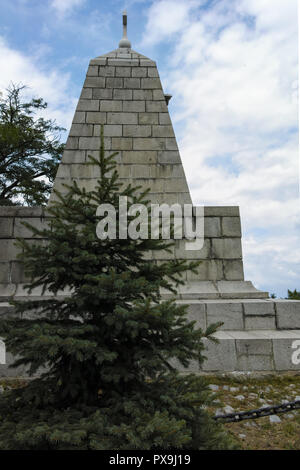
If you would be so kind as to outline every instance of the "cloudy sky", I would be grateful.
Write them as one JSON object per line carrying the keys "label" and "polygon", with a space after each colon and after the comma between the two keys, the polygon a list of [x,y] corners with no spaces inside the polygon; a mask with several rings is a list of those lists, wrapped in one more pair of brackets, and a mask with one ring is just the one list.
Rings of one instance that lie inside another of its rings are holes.
{"label": "cloudy sky", "polygon": [[300,290],[300,241],[298,123],[298,35],[297,0],[109,0],[0,0],[0,90],[4,90],[10,82],[26,84],[30,95],[41,96],[49,103],[47,113],[61,125],[69,128],[90,58],[115,49],[121,36],[121,11],[127,7],[129,36],[134,49],[156,61],[165,92],[173,95],[169,108],[194,204],[239,205],[242,217],[245,278],[253,281],[256,287],[284,297],[288,288]]}

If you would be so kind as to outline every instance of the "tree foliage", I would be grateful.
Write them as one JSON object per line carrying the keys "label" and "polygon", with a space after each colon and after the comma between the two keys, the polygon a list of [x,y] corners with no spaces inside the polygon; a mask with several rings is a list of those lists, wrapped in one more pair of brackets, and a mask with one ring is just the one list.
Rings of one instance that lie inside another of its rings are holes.
{"label": "tree foliage", "polygon": [[[17,359],[14,365],[25,365],[31,374],[42,373],[23,388],[5,393],[0,397],[0,449],[215,449],[229,448],[232,444],[220,425],[216,425],[205,409],[212,399],[205,380],[192,374],[180,376],[177,371],[178,366],[187,367],[191,361],[202,364],[204,357],[203,337],[210,338],[218,325],[212,325],[204,332],[186,318],[186,307],[175,303],[174,299],[162,300],[161,287],[173,292],[182,281],[181,276],[187,269],[196,270],[199,263],[174,260],[158,263],[149,260],[145,253],[169,249],[172,242],[151,239],[99,240],[96,235],[96,226],[101,217],[96,215],[97,207],[103,203],[113,204],[118,214],[119,195],[127,196],[130,203],[147,203],[147,193],[129,185],[124,190],[120,187],[114,161],[115,154],[105,157],[102,129],[102,142],[99,159],[90,156],[90,164],[99,169],[100,177],[94,191],[85,191],[74,181],[64,196],[56,192],[58,200],[52,203],[49,212],[52,217],[49,227],[42,230],[32,229],[34,234],[48,239],[47,244],[29,244],[24,240],[18,240],[25,252],[21,256],[27,272],[31,277],[29,288],[41,287],[57,297],[15,303],[16,313],[22,317],[0,323],[0,334],[5,340],[7,348]],[[70,295],[64,298],[58,296],[59,290],[70,288]]]}
{"label": "tree foliage", "polygon": [[47,105],[42,98],[34,98],[29,101],[22,101],[22,91],[26,87],[12,84],[8,89],[6,98],[0,100],[0,205],[13,205],[21,203],[27,205],[42,205],[47,202],[56,173],[57,167],[63,151],[64,145],[60,143],[60,133],[63,129],[55,124],[53,120],[36,117],[36,113],[46,109]]}
{"label": "tree foliage", "polygon": [[288,296],[287,298],[291,300],[300,300],[300,291],[297,291],[296,289],[293,291],[288,289]]}

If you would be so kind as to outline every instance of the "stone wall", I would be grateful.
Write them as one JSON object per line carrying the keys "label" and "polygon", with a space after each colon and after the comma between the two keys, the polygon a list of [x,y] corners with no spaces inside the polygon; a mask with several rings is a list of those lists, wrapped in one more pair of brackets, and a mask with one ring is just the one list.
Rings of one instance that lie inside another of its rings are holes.
{"label": "stone wall", "polygon": [[[186,272],[186,280],[193,281],[218,281],[222,280],[237,281],[244,279],[243,270],[239,208],[227,206],[223,207],[204,207],[204,231],[205,237],[203,249],[195,251],[185,251],[185,240],[176,240],[172,253],[161,252],[151,253],[149,257],[158,262],[174,258],[181,259],[202,260],[197,274]],[[14,245],[16,237],[20,237],[31,240],[32,236],[31,231],[22,225],[22,222],[27,222],[42,230],[47,222],[47,215],[46,210],[40,207],[0,207],[0,285],[11,285],[11,290],[14,286],[26,282],[21,263],[17,260],[18,248]]]}

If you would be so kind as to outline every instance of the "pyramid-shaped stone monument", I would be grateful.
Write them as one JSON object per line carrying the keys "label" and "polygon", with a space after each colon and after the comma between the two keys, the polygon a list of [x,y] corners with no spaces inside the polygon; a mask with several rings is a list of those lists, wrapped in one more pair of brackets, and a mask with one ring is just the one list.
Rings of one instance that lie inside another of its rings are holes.
{"label": "pyramid-shaped stone monument", "polygon": [[98,175],[94,173],[92,168],[84,164],[88,155],[98,155],[100,146],[100,127],[104,124],[105,149],[110,152],[118,152],[117,160],[118,164],[117,169],[121,181],[126,184],[130,182],[150,188],[149,199],[154,203],[192,203],[167,105],[167,98],[164,94],[155,62],[127,47],[130,42],[121,40],[119,49],[91,60],[66,144],[66,148],[55,181],[54,188],[64,192],[63,183],[68,183],[72,179],[76,179],[79,185],[89,189],[94,188]]}
{"label": "pyramid-shaped stone monument", "polygon": [[[54,189],[65,192],[64,184],[76,180],[78,185],[88,190],[93,189],[99,176],[93,167],[85,164],[89,155],[98,156],[100,145],[100,128],[104,125],[105,147],[108,153],[117,152],[116,160],[120,181],[126,184],[130,182],[143,188],[150,188],[149,199],[156,204],[191,204],[191,198],[168,109],[169,96],[164,93],[155,62],[133,50],[127,36],[127,15],[123,14],[123,36],[118,49],[91,60],[75,113],[63,156],[56,175]],[[188,314],[203,330],[210,324],[220,321],[224,323],[216,335],[220,344],[207,342],[207,359],[202,368],[206,371],[269,371],[300,370],[300,302],[270,299],[268,293],[257,290],[250,281],[244,280],[239,207],[228,206],[207,207],[202,210],[204,217],[204,243],[199,249],[190,251],[186,249],[186,240],[176,240],[172,253],[149,254],[149,258],[158,264],[169,258],[202,260],[197,274],[187,273],[185,286],[178,288],[177,302],[188,304]],[[13,309],[9,304],[10,299],[41,298],[40,289],[29,294],[24,288],[26,281],[22,266],[17,260],[17,249],[14,244],[16,237],[32,238],[31,232],[22,225],[23,220],[42,228],[47,221],[47,211],[38,207],[0,207],[0,315],[14,315]],[[8,355],[4,364],[0,366],[0,375],[21,375],[25,371],[7,369],[11,359]],[[199,372],[198,366],[191,365],[192,370]],[[163,292],[163,298],[168,298],[171,293]],[[49,203],[56,197],[53,191]],[[69,294],[61,291],[62,297]]]}

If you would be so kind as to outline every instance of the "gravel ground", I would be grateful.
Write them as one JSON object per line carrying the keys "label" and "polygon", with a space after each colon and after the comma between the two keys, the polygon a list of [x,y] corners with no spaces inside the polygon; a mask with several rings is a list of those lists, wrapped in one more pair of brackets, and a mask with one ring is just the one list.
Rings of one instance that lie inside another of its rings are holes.
{"label": "gravel ground", "polygon": [[[209,409],[212,414],[223,414],[235,411],[243,411],[260,408],[266,406],[281,404],[290,401],[300,400],[300,373],[286,373],[288,374],[260,375],[251,374],[237,375],[226,375],[206,376],[215,397],[214,407]],[[242,449],[253,450],[300,450],[300,409],[283,414],[270,416],[257,419],[247,420],[237,423],[227,423],[223,426],[235,437]]]}

